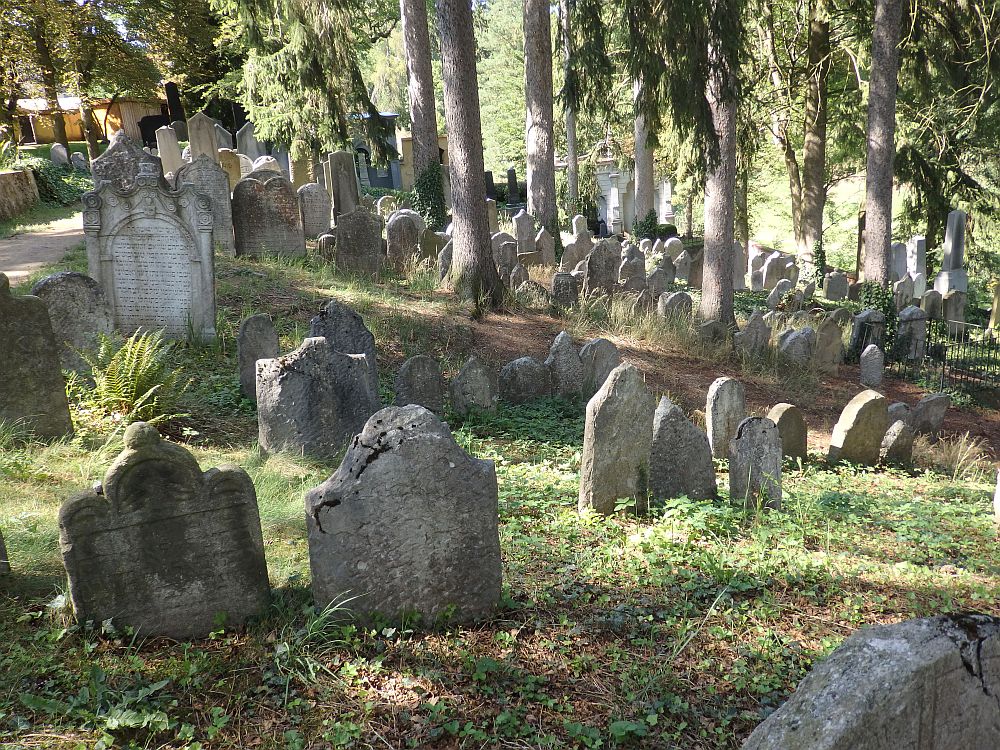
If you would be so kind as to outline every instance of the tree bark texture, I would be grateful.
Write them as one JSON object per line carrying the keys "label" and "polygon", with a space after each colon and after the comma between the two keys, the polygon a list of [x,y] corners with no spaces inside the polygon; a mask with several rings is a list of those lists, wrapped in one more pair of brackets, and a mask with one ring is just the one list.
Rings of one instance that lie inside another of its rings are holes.
{"label": "tree bark texture", "polygon": [[825,176],[827,125],[827,84],[830,67],[830,24],[825,0],[814,0],[810,5],[810,18],[808,48],[809,77],[805,105],[805,124],[801,184],[800,239],[799,252],[804,278],[811,278],[815,273],[814,254],[822,246],[823,218],[826,196],[826,180]]}
{"label": "tree bark texture", "polygon": [[694,197],[693,190],[688,192],[685,202],[685,237],[689,239],[693,238],[693,211]]}
{"label": "tree bark texture", "polygon": [[[564,109],[567,149],[566,158],[567,166],[566,170],[568,202],[567,211],[571,217],[576,215],[579,211],[579,171],[576,128],[576,113],[572,106],[567,104]],[[564,62],[568,70],[571,53],[571,36],[572,24],[570,0],[560,0],[560,15],[564,57]]]}
{"label": "tree bark texture", "polygon": [[453,256],[447,282],[460,297],[478,303],[485,301],[495,305],[502,301],[503,289],[493,258],[486,208],[483,148],[476,62],[476,45],[470,4],[465,0],[438,0],[436,7],[440,40],[451,180],[453,231]]}
{"label": "tree bark texture", "polygon": [[635,216],[637,221],[642,221],[649,212],[653,210],[654,174],[654,158],[653,150],[649,145],[649,130],[646,126],[645,118],[639,114],[638,103],[642,88],[641,82],[637,80],[633,84],[633,94],[635,106],[634,137],[635,166],[634,177],[634,186]]}
{"label": "tree bark texture", "polygon": [[743,248],[743,257],[748,257],[750,237],[749,232],[748,192],[749,186],[748,175],[746,169],[741,169],[737,175],[735,195],[735,207],[734,234],[735,240],[739,242]]}
{"label": "tree bark texture", "polygon": [[527,211],[554,236],[558,236],[558,215],[556,202],[551,29],[549,0],[524,0],[523,22],[525,61]]}
{"label": "tree bark texture", "polygon": [[408,98],[411,122],[413,172],[415,179],[429,166],[440,162],[435,101],[427,11],[425,0],[399,0],[408,79]]}
{"label": "tree bark texture", "polygon": [[902,0],[876,0],[873,33],[867,126],[866,218],[864,264],[864,280],[888,288],[892,221],[893,173],[895,118]]}
{"label": "tree bark texture", "polygon": [[91,162],[100,155],[99,137],[98,128],[89,100],[85,97],[81,97],[80,114],[82,126],[87,144],[88,158]]}
{"label": "tree bark texture", "polygon": [[44,96],[49,107],[53,109],[53,118],[55,141],[65,146],[68,152],[69,145],[64,118],[58,100],[57,76],[51,50],[45,28],[45,19],[38,13],[33,17],[29,29],[29,35],[34,43],[36,56],[41,76]]}
{"label": "tree bark texture", "polygon": [[736,184],[736,138],[737,116],[736,102],[723,93],[735,87],[726,85],[725,73],[716,64],[709,77],[707,96],[713,122],[719,141],[720,162],[709,169],[705,183],[705,216],[703,282],[699,317],[704,321],[719,321],[731,329],[735,328],[733,289],[735,188]]}

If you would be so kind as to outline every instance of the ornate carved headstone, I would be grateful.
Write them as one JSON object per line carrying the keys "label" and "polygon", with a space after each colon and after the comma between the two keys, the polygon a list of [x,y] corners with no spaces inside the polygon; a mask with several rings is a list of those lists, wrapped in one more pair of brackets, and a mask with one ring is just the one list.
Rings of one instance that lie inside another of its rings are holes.
{"label": "ornate carved headstone", "polygon": [[153,426],[141,422],[130,425],[125,434],[125,448],[109,469],[99,490],[74,497],[62,506],[59,516],[61,549],[70,584],[70,595],[78,620],[100,622],[111,618],[117,627],[130,626],[146,637],[158,635],[179,639],[204,636],[222,625],[238,625],[262,611],[269,603],[270,592],[255,492],[251,478],[239,467],[225,466],[204,472],[186,449],[162,440]]}
{"label": "ornate carved headstone", "polygon": [[192,185],[196,193],[210,197],[213,223],[213,242],[229,255],[234,255],[235,249],[230,180],[220,165],[204,155],[200,155],[191,161],[184,164],[175,173],[174,186],[179,189],[186,183]]}
{"label": "ornate carved headstone", "polygon": [[167,336],[184,337],[190,333],[201,339],[214,339],[216,314],[214,287],[213,242],[213,216],[211,199],[186,183],[174,192],[160,186],[154,165],[142,164],[134,187],[126,191],[105,184],[83,196],[83,222],[86,237],[89,273],[103,288],[117,328],[128,335],[139,329],[164,329]]}
{"label": "ornate carved headstone", "polygon": [[252,174],[238,183],[233,193],[233,219],[235,238],[235,252],[237,256],[259,257],[269,255],[300,257],[305,255],[305,241],[297,194],[289,181],[280,174],[267,172],[258,180]]}
{"label": "ornate carved headstone", "polygon": [[109,148],[92,162],[91,169],[95,186],[99,188],[101,181],[108,181],[121,190],[129,190],[135,185],[142,165],[153,171],[147,173],[155,175],[165,186],[160,159],[145,152],[128,137],[124,131],[118,131],[112,136]]}
{"label": "ornate carved headstone", "polygon": [[73,432],[58,355],[59,351],[44,301],[34,296],[11,296],[8,278],[0,272],[0,421],[22,423],[40,438],[62,437]]}

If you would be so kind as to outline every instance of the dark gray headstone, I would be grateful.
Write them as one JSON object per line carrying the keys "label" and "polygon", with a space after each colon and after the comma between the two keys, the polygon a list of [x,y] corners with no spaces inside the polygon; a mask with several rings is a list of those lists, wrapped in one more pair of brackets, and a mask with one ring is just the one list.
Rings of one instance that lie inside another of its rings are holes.
{"label": "dark gray headstone", "polygon": [[459,415],[467,414],[473,407],[484,411],[491,411],[495,409],[498,396],[497,379],[493,372],[476,357],[471,357],[450,384],[450,395],[452,409]]}
{"label": "dark gray headstone", "polygon": [[551,388],[554,395],[569,397],[580,396],[583,384],[583,364],[579,354],[569,334],[564,331],[558,334],[550,348],[550,352],[544,363],[551,373]]}
{"label": "dark gray headstone", "polygon": [[140,164],[149,164],[155,167],[153,173],[157,175],[161,183],[166,187],[160,159],[143,151],[140,146],[132,142],[125,132],[120,130],[112,136],[109,147],[90,164],[95,187],[99,187],[100,181],[110,181],[113,186],[122,190],[129,190],[135,186],[139,173]]}
{"label": "dark gray headstone", "polygon": [[339,216],[333,235],[335,239],[335,247],[329,257],[335,261],[338,270],[367,275],[374,275],[380,272],[385,263],[386,257],[383,247],[381,217],[363,207],[359,207],[349,213]]}
{"label": "dark gray headstone", "polygon": [[111,334],[114,326],[104,293],[97,282],[88,276],[75,272],[61,272],[47,277],[36,283],[30,292],[45,303],[59,349],[59,356],[62,368],[84,372],[89,370],[89,366],[80,354],[96,351],[99,334]]}
{"label": "dark gray headstone", "polygon": [[331,204],[329,195],[325,189],[317,183],[308,183],[298,188],[297,193],[299,201],[303,229],[306,239],[313,239],[329,231],[331,226]]}
{"label": "dark gray headstone", "polygon": [[500,398],[509,403],[520,403],[551,394],[551,375],[549,369],[541,362],[531,357],[523,357],[506,364],[501,370],[499,381]]}
{"label": "dark gray headstone", "polygon": [[232,216],[235,234],[235,251],[238,256],[260,257],[268,255],[305,256],[305,241],[297,193],[287,178],[276,173],[264,175],[264,182],[249,176],[239,181],[233,191],[232,204]]}
{"label": "dark gray headstone", "polygon": [[610,373],[616,369],[622,362],[621,354],[616,346],[609,340],[602,338],[598,338],[589,342],[580,349],[580,356],[584,368],[583,375],[582,396],[588,399],[592,396],[602,387]]}
{"label": "dark gray headstone", "polygon": [[405,361],[395,379],[395,397],[396,405],[403,406],[414,404],[422,406],[437,414],[442,414],[444,407],[445,382],[437,361],[426,355],[417,355]]}
{"label": "dark gray headstone", "polygon": [[843,410],[833,431],[827,457],[831,461],[843,460],[865,465],[874,465],[878,462],[881,443],[888,426],[887,400],[880,394],[872,390],[866,390],[856,395]]}
{"label": "dark gray headstone", "polygon": [[279,354],[279,339],[269,315],[261,313],[249,317],[241,323],[237,336],[238,362],[241,394],[256,402],[256,364],[257,360],[277,358]]}
{"label": "dark gray headstone", "polygon": [[710,445],[704,432],[687,419],[680,407],[663,396],[654,414],[650,469],[650,492],[655,499],[667,499],[684,496],[694,499],[710,499],[716,496],[716,477]]}
{"label": "dark gray headstone", "polygon": [[378,372],[375,339],[360,315],[345,305],[335,300],[330,300],[310,322],[310,337],[324,337],[334,350],[348,354],[363,354],[367,364],[371,391],[378,395]]}
{"label": "dark gray headstone", "polygon": [[749,417],[740,423],[733,438],[728,447],[730,490],[731,500],[752,505],[759,500],[772,508],[780,509],[782,501],[781,472],[782,464],[782,442],[777,428],[769,418]]}

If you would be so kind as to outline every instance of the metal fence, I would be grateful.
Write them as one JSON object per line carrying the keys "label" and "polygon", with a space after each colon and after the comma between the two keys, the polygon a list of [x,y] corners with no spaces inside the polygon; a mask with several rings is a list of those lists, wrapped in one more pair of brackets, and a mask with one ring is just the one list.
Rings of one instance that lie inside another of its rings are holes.
{"label": "metal fence", "polygon": [[956,321],[927,320],[926,337],[922,342],[910,336],[896,335],[886,350],[886,368],[896,376],[907,380],[923,383],[938,390],[954,389],[969,390],[1000,387],[1000,344],[991,331],[980,326]]}

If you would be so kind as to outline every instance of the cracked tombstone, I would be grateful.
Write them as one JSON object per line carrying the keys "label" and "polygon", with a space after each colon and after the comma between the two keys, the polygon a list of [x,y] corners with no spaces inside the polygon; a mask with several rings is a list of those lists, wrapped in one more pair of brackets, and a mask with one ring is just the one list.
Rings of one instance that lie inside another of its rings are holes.
{"label": "cracked tombstone", "polygon": [[473,409],[478,409],[484,411],[491,411],[495,410],[498,397],[498,388],[495,374],[477,358],[473,356],[468,360],[455,378],[451,382],[449,390],[452,409],[459,415],[465,415]]}
{"label": "cracked tombstone", "polygon": [[103,153],[92,161],[91,168],[95,190],[99,189],[102,181],[109,181],[114,188],[126,192],[131,190],[136,184],[140,173],[154,176],[158,185],[166,187],[160,159],[147,153],[127,136],[123,130],[119,130],[111,137],[109,146]]}
{"label": "cracked tombstone", "polygon": [[0,272],[0,405],[0,421],[22,425],[36,437],[46,439],[71,435],[73,431],[64,382],[59,364],[59,349],[46,306],[42,300],[33,296],[12,296],[7,276]]}
{"label": "cracked tombstone", "polygon": [[987,749],[1000,747],[997,696],[1000,692],[1000,619],[978,614],[955,614],[863,629],[854,633],[830,655],[817,663],[786,702],[755,729],[742,746],[743,750],[885,750],[889,748],[918,748],[925,750]]}
{"label": "cracked tombstone", "polygon": [[310,337],[324,337],[333,349],[339,352],[363,355],[366,361],[371,392],[378,396],[378,371],[375,339],[359,314],[347,306],[336,300],[330,300],[310,322]]}
{"label": "cracked tombstone", "polygon": [[694,499],[713,499],[717,493],[715,470],[710,446],[706,434],[689,420],[678,405],[663,396],[654,414],[651,450],[649,489],[653,497],[660,500],[684,496]]}
{"label": "cracked tombstone", "polygon": [[580,394],[583,384],[584,368],[581,358],[568,333],[563,331],[556,336],[544,365],[550,370],[552,394],[571,398]]}
{"label": "cracked tombstone", "polygon": [[42,279],[31,289],[31,294],[41,299],[45,304],[59,349],[61,368],[80,372],[89,373],[90,367],[80,354],[97,351],[99,334],[110,335],[114,328],[104,292],[96,281],[88,276],[75,272],[60,272]]}
{"label": "cracked tombstone", "polygon": [[241,323],[237,336],[237,353],[241,393],[246,397],[256,402],[256,364],[258,360],[277,358],[279,354],[279,338],[269,315],[261,313],[249,317]]}
{"label": "cracked tombstone", "polygon": [[639,370],[626,362],[614,369],[600,389],[587,404],[584,439],[580,473],[579,512],[592,510],[605,515],[613,513],[620,500],[631,499],[637,512],[644,512],[646,508],[655,402],[647,390]]}
{"label": "cracked tombstone", "polygon": [[364,354],[342,352],[334,349],[324,337],[305,338],[299,349],[278,358],[257,361],[256,386],[258,409],[258,440],[262,449],[268,453],[284,452],[321,458],[332,458],[359,432],[368,418],[381,407],[377,395],[372,388],[368,363]]}
{"label": "cracked tombstone", "polygon": [[597,338],[584,345],[580,351],[580,356],[583,366],[582,397],[589,399],[602,387],[607,378],[622,362],[621,354],[615,345],[609,340],[602,338]]}
{"label": "cracked tombstone", "polygon": [[888,426],[888,417],[887,402],[884,396],[873,390],[866,390],[856,395],[847,405],[841,414],[834,428],[828,453],[828,460],[832,462],[841,460],[866,465],[874,465],[878,462],[881,443]]}
{"label": "cracked tombstone", "polygon": [[707,433],[713,456],[717,458],[725,458],[728,454],[729,443],[733,438],[739,425],[747,416],[745,394],[743,384],[734,378],[724,377],[715,380],[709,388],[706,401],[706,421]]}
{"label": "cracked tombstone", "polygon": [[404,406],[410,404],[420,405],[437,414],[442,414],[444,407],[444,397],[445,387],[443,375],[436,360],[426,355],[417,355],[405,361],[397,375],[394,386],[396,406]]}
{"label": "cracked tombstone", "polygon": [[779,403],[770,409],[767,417],[777,428],[781,442],[782,454],[786,457],[796,459],[807,460],[807,428],[803,413],[797,406],[787,403]]}
{"label": "cracked tombstone", "polygon": [[221,625],[240,625],[269,606],[270,591],[255,491],[252,480],[243,469],[228,465],[202,472],[195,458],[184,448],[162,440],[154,427],[138,421],[126,428],[123,451],[108,470],[99,489],[79,495],[65,502],[59,512],[60,544],[69,582],[70,596],[78,622],[112,620],[118,628],[133,627],[143,636],[164,636],[180,640],[206,636]]}
{"label": "cracked tombstone", "polygon": [[499,381],[500,398],[509,403],[521,403],[551,394],[551,376],[548,366],[531,357],[523,357],[508,363],[501,369]]}
{"label": "cracked tombstone", "polygon": [[493,462],[470,457],[455,441],[448,426],[422,406],[387,407],[374,414],[353,441],[335,474],[306,495],[307,526],[313,595],[320,609],[350,596],[348,608],[366,623],[379,615],[396,622],[416,613],[426,625],[441,617],[460,622],[485,617],[493,611],[501,596],[502,572],[498,528],[498,486]]}
{"label": "cracked tombstone", "polygon": [[730,490],[730,499],[753,503],[760,498],[769,508],[780,509],[782,502],[781,473],[782,463],[782,442],[777,427],[769,418],[749,417],[740,422],[733,438],[728,447]]}

